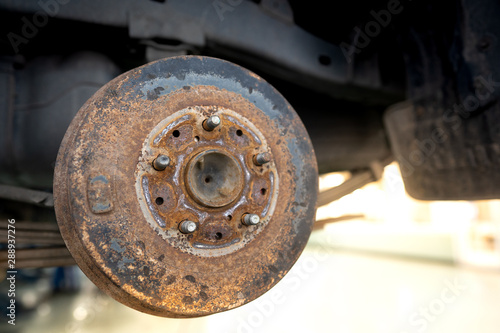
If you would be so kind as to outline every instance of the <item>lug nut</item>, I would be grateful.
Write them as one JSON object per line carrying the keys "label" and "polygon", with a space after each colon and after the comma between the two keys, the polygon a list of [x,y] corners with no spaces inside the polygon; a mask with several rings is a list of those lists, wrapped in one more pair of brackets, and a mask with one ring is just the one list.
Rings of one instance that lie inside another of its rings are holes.
{"label": "lug nut", "polygon": [[260,219],[258,215],[254,214],[245,214],[244,216],[243,214],[242,220],[243,224],[248,225],[246,226],[256,225],[260,223]]}
{"label": "lug nut", "polygon": [[271,160],[271,154],[267,152],[263,152],[265,153],[261,153],[254,156],[253,159],[255,165],[260,166],[270,162]]}
{"label": "lug nut", "polygon": [[170,164],[170,159],[168,156],[164,155],[159,155],[153,162],[153,167],[158,171],[162,171],[166,169]]}
{"label": "lug nut", "polygon": [[192,233],[197,230],[197,225],[195,222],[187,220],[185,220],[179,224],[179,230],[183,233],[187,234]]}
{"label": "lug nut", "polygon": [[220,125],[221,121],[221,119],[216,115],[212,115],[203,122],[203,128],[208,131],[212,131],[213,130]]}

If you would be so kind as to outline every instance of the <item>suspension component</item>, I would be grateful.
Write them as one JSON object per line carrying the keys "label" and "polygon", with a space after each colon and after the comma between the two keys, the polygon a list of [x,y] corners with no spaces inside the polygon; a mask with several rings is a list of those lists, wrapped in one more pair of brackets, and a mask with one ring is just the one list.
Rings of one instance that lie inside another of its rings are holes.
{"label": "suspension component", "polygon": [[282,96],[260,77],[238,66],[215,58],[187,56],[160,60],[123,74],[104,86],[81,108],[67,132],[60,149],[55,172],[54,195],[56,213],[62,236],[79,266],[94,283],[120,302],[143,312],[166,317],[196,317],[232,309],[251,301],[267,291],[285,275],[303,250],[313,226],[317,193],[317,168],[311,142],[298,116]]}

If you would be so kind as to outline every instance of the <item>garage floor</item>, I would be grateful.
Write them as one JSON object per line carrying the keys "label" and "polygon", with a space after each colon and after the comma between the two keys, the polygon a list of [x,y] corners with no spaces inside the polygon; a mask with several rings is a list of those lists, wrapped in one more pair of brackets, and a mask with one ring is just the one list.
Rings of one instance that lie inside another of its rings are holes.
{"label": "garage floor", "polygon": [[52,332],[100,332],[104,333],[121,332],[167,332],[171,333],[206,332],[259,332],[288,333],[292,332],[383,333],[443,332],[466,333],[474,332],[497,333],[500,329],[499,313],[500,309],[500,272],[462,268],[443,263],[365,254],[331,249],[320,244],[310,244],[290,273],[275,287],[264,296],[251,303],[232,311],[198,319],[184,320],[158,318],[132,310],[101,294],[83,275],[82,290],[77,293],[58,294],[37,306],[36,310],[18,319],[16,327],[0,325],[0,331],[45,333]]}

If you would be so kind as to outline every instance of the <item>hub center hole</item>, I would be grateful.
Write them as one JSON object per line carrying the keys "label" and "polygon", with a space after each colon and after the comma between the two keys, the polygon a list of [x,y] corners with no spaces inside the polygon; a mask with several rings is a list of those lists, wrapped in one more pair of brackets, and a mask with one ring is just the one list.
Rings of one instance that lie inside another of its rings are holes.
{"label": "hub center hole", "polygon": [[240,193],[244,185],[243,172],[239,163],[234,157],[224,152],[215,149],[203,152],[193,158],[190,162],[186,172],[187,188],[189,193],[197,202],[210,207],[222,207],[234,201]]}

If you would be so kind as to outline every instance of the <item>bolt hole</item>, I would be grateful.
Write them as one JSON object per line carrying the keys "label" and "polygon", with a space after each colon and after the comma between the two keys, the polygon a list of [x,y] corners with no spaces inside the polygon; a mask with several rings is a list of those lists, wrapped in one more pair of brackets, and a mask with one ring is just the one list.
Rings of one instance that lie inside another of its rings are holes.
{"label": "bolt hole", "polygon": [[228,222],[229,221],[233,220],[232,219],[232,215],[227,215]]}
{"label": "bolt hole", "polygon": [[180,132],[178,130],[174,130],[172,134],[174,137],[179,137],[180,136]]}
{"label": "bolt hole", "polygon": [[318,59],[319,63],[322,65],[327,66],[331,64],[331,58],[329,56],[325,55],[320,55]]}
{"label": "bolt hole", "polygon": [[208,177],[205,177],[204,181],[206,182],[204,183],[208,183],[207,184],[211,182],[212,181],[212,177],[211,176],[207,176]]}
{"label": "bolt hole", "polygon": [[266,188],[262,188],[260,191],[261,195],[265,196],[264,195],[266,194],[267,190]]}
{"label": "bolt hole", "polygon": [[199,136],[195,136],[194,139],[195,142],[199,142],[200,139]]}
{"label": "bolt hole", "polygon": [[222,239],[222,235],[223,237],[222,233],[218,232],[216,233],[215,234],[215,239],[218,240]]}
{"label": "bolt hole", "polygon": [[242,136],[243,134],[244,133],[240,130],[237,130],[236,133],[237,136]]}
{"label": "bolt hole", "polygon": [[162,197],[158,197],[155,199],[155,203],[158,205],[162,205],[164,203],[164,199]]}

